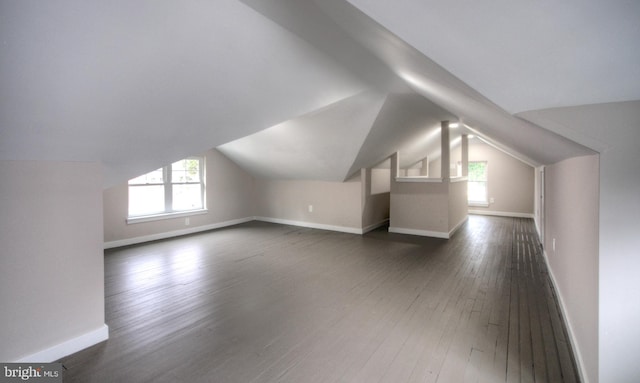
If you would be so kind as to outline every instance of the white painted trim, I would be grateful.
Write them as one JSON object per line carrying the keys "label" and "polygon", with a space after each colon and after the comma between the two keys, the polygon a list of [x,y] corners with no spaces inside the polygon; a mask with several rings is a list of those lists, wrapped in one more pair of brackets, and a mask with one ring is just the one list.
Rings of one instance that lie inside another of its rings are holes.
{"label": "white painted trim", "polygon": [[466,176],[462,176],[458,177],[451,177],[450,179],[450,183],[454,183],[468,181],[468,177]]}
{"label": "white painted trim", "polygon": [[252,221],[254,217],[247,217],[206,225],[190,227],[190,228],[172,231],[154,234],[126,239],[107,242],[104,243],[104,249],[119,247],[142,243],[157,240],[170,238],[190,234],[216,229],[248,222]]}
{"label": "white painted trim", "polygon": [[252,221],[254,220],[273,223],[303,227],[342,232],[361,235],[367,232],[375,229],[388,223],[388,219],[361,229],[361,228],[339,226],[300,221],[282,219],[265,217],[248,217],[237,219],[213,224],[193,227],[190,228],[154,234],[126,239],[107,242],[104,243],[104,249],[108,249],[153,241],[181,236],[235,225]]}
{"label": "white painted trim", "polygon": [[393,227],[389,227],[389,232],[392,233],[405,234],[421,236],[438,238],[449,239],[449,233],[445,232],[430,231],[424,230],[412,229]]}
{"label": "white painted trim", "polygon": [[430,178],[426,176],[406,176],[402,177],[396,177],[395,180],[396,182],[413,183],[442,183],[444,179],[440,178]]}
{"label": "white painted trim", "polygon": [[481,210],[477,210],[469,209],[467,213],[477,215],[501,216],[505,217],[524,218],[529,218],[533,219],[534,215],[530,213],[505,212],[501,211]]}
{"label": "white painted trim", "polygon": [[104,341],[109,338],[109,330],[107,325],[105,323],[99,328],[63,342],[56,345],[19,359],[15,363],[49,363],[87,348]]}
{"label": "white painted trim", "polygon": [[389,221],[389,219],[387,218],[382,221],[375,224],[373,224],[363,228],[362,230],[362,234],[363,234],[376,229],[387,224]]}
{"label": "white painted trim", "polygon": [[468,215],[466,215],[463,219],[450,230],[448,234],[448,238],[451,238],[453,235],[462,225],[466,223],[468,219]]}
{"label": "white painted trim", "polygon": [[566,326],[572,350],[577,363],[577,367],[580,377],[580,381],[587,383],[589,383],[588,377],[584,369],[585,363],[578,347],[576,347],[577,341],[569,318],[565,303],[565,301],[562,296],[562,292],[559,290],[553,270],[550,265],[547,252],[543,248],[543,257],[554,289],[558,298],[561,313],[563,321]]}
{"label": "white painted trim", "polygon": [[[540,232],[540,227],[538,219],[538,217],[534,215],[533,220],[534,218],[534,226],[539,239],[542,238],[541,231]],[[540,241],[542,245],[545,245],[541,242],[543,241]]]}
{"label": "white painted trim", "polygon": [[310,228],[333,231],[348,233],[353,234],[363,234],[363,229],[359,228],[323,224],[301,221],[264,217],[254,217],[255,220],[272,223],[288,225]]}
{"label": "white painted trim", "polygon": [[154,221],[185,217],[205,214],[209,213],[207,209],[200,209],[198,210],[193,210],[187,211],[166,213],[151,215],[140,216],[128,217],[126,220],[127,224],[134,224]]}

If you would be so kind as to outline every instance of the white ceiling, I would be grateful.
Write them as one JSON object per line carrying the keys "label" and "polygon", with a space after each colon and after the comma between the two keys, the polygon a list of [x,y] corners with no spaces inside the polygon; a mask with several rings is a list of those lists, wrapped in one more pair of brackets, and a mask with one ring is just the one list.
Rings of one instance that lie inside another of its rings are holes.
{"label": "white ceiling", "polygon": [[290,32],[236,0],[219,0],[215,2],[117,1],[102,3],[75,1],[26,1],[0,3],[0,159],[101,161],[105,168],[106,186],[188,155],[194,154],[320,108],[360,92],[369,86],[356,75]]}
{"label": "white ceiling", "polygon": [[349,171],[349,176],[363,168],[374,166],[382,161],[392,153],[401,152],[399,166],[407,167],[426,157],[434,159],[440,155],[440,131],[441,121],[447,120],[451,121],[458,120],[454,115],[419,95],[413,93],[409,94],[389,94],[374,124],[370,127],[370,131]]}
{"label": "white ceiling", "polygon": [[365,92],[335,103],[322,109],[277,125],[218,147],[221,152],[245,169],[250,169],[257,176],[279,179],[310,179],[314,180],[343,181],[349,177],[350,165],[360,150],[385,101],[385,94],[371,92]]}
{"label": "white ceiling", "polygon": [[633,0],[548,0],[526,1],[498,0],[483,2],[472,0],[397,0],[392,2],[384,0],[348,0],[352,4],[393,33],[511,114],[529,110],[640,99],[640,2]]}
{"label": "white ceiling", "polygon": [[392,3],[380,0],[219,0],[215,2],[119,1],[96,3],[67,0],[52,2],[28,0],[16,2],[0,1],[0,160],[101,161],[105,170],[105,187],[183,157],[226,144],[228,156],[256,175],[266,177],[343,180],[361,167],[372,166],[399,149],[407,159],[428,151],[416,146],[418,131],[425,135],[441,118],[461,119],[480,135],[532,164],[544,164],[591,152],[553,124],[533,124],[512,114],[550,107],[640,99],[640,50],[635,48],[640,40],[640,3],[636,1],[493,2],[400,0]]}

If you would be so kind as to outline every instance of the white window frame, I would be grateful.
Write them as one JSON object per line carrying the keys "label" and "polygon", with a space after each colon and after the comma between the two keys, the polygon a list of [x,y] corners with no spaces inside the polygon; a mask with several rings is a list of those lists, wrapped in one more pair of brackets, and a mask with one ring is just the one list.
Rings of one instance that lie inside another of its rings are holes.
{"label": "white window frame", "polygon": [[468,164],[477,163],[485,163],[485,181],[473,181],[470,176],[467,177],[467,181],[468,185],[473,183],[484,182],[485,186],[486,193],[484,201],[474,201],[467,199],[468,206],[473,207],[489,207],[488,186],[488,161],[469,161]]}
{"label": "white window frame", "polygon": [[[191,156],[175,162],[186,160],[199,160],[199,176],[200,182],[184,182],[172,183],[172,173],[171,168],[173,163],[165,166],[161,168],[163,173],[163,183],[133,184],[128,184],[128,190],[132,187],[139,187],[164,185],[164,211],[152,214],[136,215],[128,215],[127,224],[146,222],[171,218],[185,217],[207,213],[206,202],[205,158],[200,156]],[[202,208],[187,210],[174,210],[172,206],[173,204],[173,185],[200,184],[201,194],[200,192]]]}

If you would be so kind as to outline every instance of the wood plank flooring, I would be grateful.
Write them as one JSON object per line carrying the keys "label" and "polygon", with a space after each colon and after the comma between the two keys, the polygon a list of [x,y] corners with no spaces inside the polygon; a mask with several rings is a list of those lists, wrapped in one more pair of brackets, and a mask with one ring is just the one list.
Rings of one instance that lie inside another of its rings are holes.
{"label": "wood plank flooring", "polygon": [[256,222],[171,240],[105,251],[106,320],[110,330],[110,340],[63,359],[65,382],[531,382],[578,382],[578,378],[564,327],[531,220],[496,217],[472,216],[450,241],[387,233],[385,227],[362,236]]}

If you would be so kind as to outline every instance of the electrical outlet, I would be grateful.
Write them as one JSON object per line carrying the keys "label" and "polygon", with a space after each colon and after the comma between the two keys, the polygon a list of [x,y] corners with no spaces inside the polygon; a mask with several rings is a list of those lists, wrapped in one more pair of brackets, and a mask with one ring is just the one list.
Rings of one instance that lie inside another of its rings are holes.
{"label": "electrical outlet", "polygon": [[552,240],[552,248],[555,253],[556,247],[556,240],[554,237]]}
{"label": "electrical outlet", "polygon": [[185,225],[188,226],[190,225],[190,219],[191,218],[187,217],[185,219]]}
{"label": "electrical outlet", "polygon": [[313,205],[308,205],[308,212],[312,213],[313,211]]}
{"label": "electrical outlet", "polygon": [[490,199],[490,203],[492,204],[495,203],[495,200],[492,196]]}

